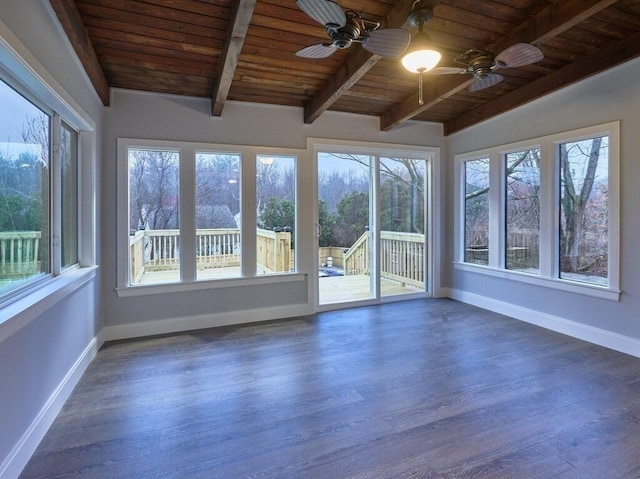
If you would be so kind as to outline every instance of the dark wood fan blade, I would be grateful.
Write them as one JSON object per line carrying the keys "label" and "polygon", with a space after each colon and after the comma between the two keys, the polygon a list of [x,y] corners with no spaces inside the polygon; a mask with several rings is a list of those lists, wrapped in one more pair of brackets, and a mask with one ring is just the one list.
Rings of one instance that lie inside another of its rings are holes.
{"label": "dark wood fan blade", "polygon": [[539,48],[533,45],[525,43],[518,43],[504,50],[496,56],[494,69],[499,67],[510,68],[523,66],[535,63],[541,61],[544,57],[544,56]]}
{"label": "dark wood fan blade", "polygon": [[330,0],[296,0],[296,3],[301,10],[311,17],[311,18],[325,26],[330,25],[337,27],[343,27],[346,23],[346,16],[341,6],[338,4]]}
{"label": "dark wood fan blade", "polygon": [[469,91],[473,92],[481,90],[490,87],[499,83],[504,79],[500,74],[493,73],[482,79],[479,79],[473,82],[469,87]]}
{"label": "dark wood fan blade", "polygon": [[331,44],[315,44],[297,51],[295,54],[296,56],[306,58],[325,58],[331,55],[335,52],[337,48]]}
{"label": "dark wood fan blade", "polygon": [[392,28],[387,28],[370,32],[362,42],[362,47],[372,53],[385,57],[397,57],[405,51],[411,39],[410,33],[406,29]]}

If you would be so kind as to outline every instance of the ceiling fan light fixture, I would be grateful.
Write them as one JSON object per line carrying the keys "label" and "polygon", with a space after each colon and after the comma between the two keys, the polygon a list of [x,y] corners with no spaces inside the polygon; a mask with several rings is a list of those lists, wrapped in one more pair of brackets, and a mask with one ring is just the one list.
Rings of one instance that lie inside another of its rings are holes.
{"label": "ceiling fan light fixture", "polygon": [[441,58],[441,53],[433,48],[432,43],[428,35],[424,31],[419,31],[414,37],[411,43],[402,58],[401,62],[405,69],[414,73],[420,73],[428,71],[437,66]]}

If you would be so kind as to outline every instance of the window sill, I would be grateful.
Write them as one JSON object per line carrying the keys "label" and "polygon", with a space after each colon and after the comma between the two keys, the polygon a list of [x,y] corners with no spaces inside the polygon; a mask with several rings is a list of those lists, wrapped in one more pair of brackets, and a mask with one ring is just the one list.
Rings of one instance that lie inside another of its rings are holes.
{"label": "window sill", "polygon": [[223,288],[253,286],[254,285],[277,284],[304,281],[308,275],[302,273],[295,273],[291,274],[282,274],[259,276],[247,278],[247,277],[223,279],[204,281],[142,285],[117,288],[116,290],[118,297],[129,297],[173,293],[202,290],[210,290]]}
{"label": "window sill", "polygon": [[95,278],[98,267],[92,266],[74,269],[65,272],[59,276],[47,280],[31,292],[9,303],[0,310],[0,342],[5,340],[34,319],[45,312],[66,297],[88,282]]}
{"label": "window sill", "polygon": [[507,270],[497,269],[491,267],[466,263],[454,262],[454,268],[457,270],[475,273],[543,287],[574,293],[612,301],[619,301],[621,292],[620,290],[594,285],[561,279],[537,276],[527,273]]}

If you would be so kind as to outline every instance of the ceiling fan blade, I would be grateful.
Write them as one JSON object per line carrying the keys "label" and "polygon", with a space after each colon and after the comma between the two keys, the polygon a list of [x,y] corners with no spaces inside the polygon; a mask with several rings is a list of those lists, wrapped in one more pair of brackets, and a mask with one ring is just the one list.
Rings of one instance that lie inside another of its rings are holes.
{"label": "ceiling fan blade", "polygon": [[397,28],[386,28],[384,29],[376,30],[369,32],[362,42],[362,47],[372,53],[385,57],[396,57],[400,55],[405,51],[411,41],[411,36],[408,30]]}
{"label": "ceiling fan blade", "polygon": [[429,74],[462,74],[467,73],[467,70],[463,68],[457,67],[437,67],[424,73]]}
{"label": "ceiling fan blade", "polygon": [[518,43],[504,50],[496,56],[495,61],[494,69],[502,67],[507,68],[519,67],[535,63],[540,61],[545,57],[539,48],[533,45],[526,43]]}
{"label": "ceiling fan blade", "polygon": [[325,58],[333,54],[337,49],[333,44],[315,44],[299,50],[295,53],[296,56],[306,58]]}
{"label": "ceiling fan blade", "polygon": [[316,21],[324,25],[332,25],[338,27],[343,27],[346,23],[346,16],[341,6],[336,2],[329,0],[296,0],[296,3],[300,9]]}
{"label": "ceiling fan blade", "polygon": [[501,75],[493,73],[482,79],[478,79],[473,82],[469,87],[469,91],[473,92],[481,90],[490,87],[499,83],[505,78]]}

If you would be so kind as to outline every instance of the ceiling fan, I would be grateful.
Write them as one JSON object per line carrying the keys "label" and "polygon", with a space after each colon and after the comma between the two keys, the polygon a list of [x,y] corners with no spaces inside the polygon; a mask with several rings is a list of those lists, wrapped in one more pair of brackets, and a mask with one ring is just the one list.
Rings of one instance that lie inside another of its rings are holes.
{"label": "ceiling fan", "polygon": [[519,43],[511,46],[496,55],[488,51],[475,49],[471,49],[457,56],[453,61],[464,66],[462,67],[437,67],[425,73],[432,74],[472,74],[475,80],[468,89],[473,92],[484,89],[500,83],[505,77],[495,72],[502,68],[515,68],[532,64],[541,61],[544,57],[540,49],[533,45],[526,43]]}
{"label": "ceiling fan", "polygon": [[363,18],[359,13],[349,10],[345,11],[339,4],[331,0],[295,0],[299,8],[317,22],[325,26],[330,42],[311,45],[297,51],[294,55],[305,58],[324,58],[329,56],[339,49],[349,48],[353,43],[359,43],[368,51],[374,54],[385,57],[397,57],[406,49],[410,41],[410,34],[407,30],[398,28],[380,28],[380,23]]}

